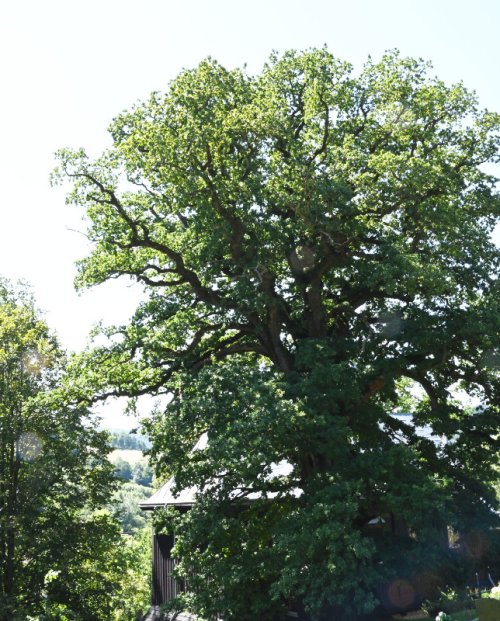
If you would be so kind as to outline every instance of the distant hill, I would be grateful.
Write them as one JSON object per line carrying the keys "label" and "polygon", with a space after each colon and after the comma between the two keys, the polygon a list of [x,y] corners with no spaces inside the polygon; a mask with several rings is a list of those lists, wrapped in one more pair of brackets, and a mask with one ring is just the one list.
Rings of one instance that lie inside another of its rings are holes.
{"label": "distant hill", "polygon": [[109,456],[110,461],[113,463],[119,462],[121,460],[127,462],[132,466],[139,462],[143,463],[147,463],[147,458],[143,457],[142,451],[135,449],[114,449]]}

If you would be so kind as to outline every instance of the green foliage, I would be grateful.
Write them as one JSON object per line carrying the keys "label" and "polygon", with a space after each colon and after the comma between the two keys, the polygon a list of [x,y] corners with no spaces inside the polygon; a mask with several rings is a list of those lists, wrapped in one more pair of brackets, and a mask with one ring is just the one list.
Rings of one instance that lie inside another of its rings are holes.
{"label": "green foliage", "polygon": [[153,479],[153,472],[152,468],[147,461],[139,461],[134,464],[132,471],[132,477],[134,482],[142,486],[151,486]]}
{"label": "green foliage", "polygon": [[489,591],[482,594],[482,597],[487,598],[500,600],[500,585],[495,587],[494,587]]}
{"label": "green foliage", "polygon": [[136,450],[126,449],[115,449],[110,455],[110,460],[114,465],[117,476],[123,480],[132,480],[141,485],[151,485],[153,480],[153,470],[149,462],[149,458]]}
{"label": "green foliage", "polygon": [[124,533],[131,534],[145,526],[147,522],[146,515],[139,509],[139,503],[147,499],[153,492],[152,484],[153,472],[147,458],[137,451],[123,450],[119,449],[113,452],[110,457],[115,469],[116,476],[121,480],[121,484],[108,505],[109,509],[115,513],[120,523]]}
{"label": "green foliage", "polygon": [[112,467],[106,457],[109,450],[106,433],[98,431],[89,411],[83,406],[65,401],[57,386],[65,380],[64,357],[26,290],[14,290],[3,280],[0,284],[0,619],[23,619],[29,618],[93,621],[110,619],[109,595],[116,587],[118,574],[112,580],[110,554],[114,547],[119,548],[120,531],[117,522],[107,513],[100,510],[114,490]]}
{"label": "green foliage", "polygon": [[154,489],[132,482],[127,483],[123,483],[115,494],[110,505],[110,509],[116,513],[124,533],[131,534],[135,533],[137,530],[145,527],[148,521],[144,513],[139,509],[139,503],[150,497]]}
{"label": "green foliage", "polygon": [[112,621],[134,621],[139,618],[149,609],[151,594],[151,528],[147,526],[141,530],[137,530],[133,536],[126,536],[121,539],[123,543],[117,553],[119,572],[116,577],[119,587],[110,595],[110,608],[112,612],[109,618]]}
{"label": "green foliage", "polygon": [[87,518],[69,526],[64,534],[73,542],[74,548],[72,554],[67,556],[64,563],[59,563],[56,570],[50,570],[45,576],[45,584],[43,606],[46,615],[51,618],[55,610],[63,610],[72,618],[83,621],[111,619],[113,610],[113,595],[121,586],[121,567],[118,556],[121,545],[120,527],[108,512],[98,511]]}
{"label": "green foliage", "polygon": [[[495,521],[494,466],[498,459],[498,275],[499,255],[490,238],[500,207],[496,181],[483,164],[498,161],[500,116],[477,108],[476,99],[461,84],[448,86],[430,75],[426,64],[388,52],[379,63],[370,60],[358,75],[324,49],[273,55],[260,75],[252,77],[239,70],[228,71],[210,59],[178,76],[165,95],[154,93],[149,100],[118,116],[110,127],[114,146],[93,162],[82,152],[61,151],[55,179],[68,179],[74,184],[67,201],[85,208],[93,251],[79,263],[78,286],[86,287],[123,275],[143,283],[147,296],[128,325],[102,330],[108,341],[75,359],[71,393],[83,399],[172,393],[168,407],[157,407],[146,426],[153,443],[151,453],[160,476],[175,475],[178,487],[198,486],[198,501],[192,512],[165,516],[164,526],[176,529],[180,574],[190,575],[189,605],[209,618],[220,612],[226,619],[270,618],[300,604],[319,617],[335,606],[363,611],[373,608],[375,586],[384,580],[432,570],[442,562],[442,529],[447,522],[460,531],[487,529]],[[389,414],[404,411],[448,442],[440,445],[418,435],[413,426]],[[408,527],[397,538],[386,529],[370,529],[370,519],[393,515]],[[483,405],[473,411],[450,396],[457,385]],[[191,452],[201,433],[208,433],[208,448]],[[278,477],[270,477],[272,462],[290,465]]]}
{"label": "green foliage", "polygon": [[[149,528],[138,531],[134,537],[120,535],[116,522],[105,513],[94,516],[92,527],[99,532],[104,548],[94,548],[95,537],[89,537],[86,549],[79,549],[78,563],[66,571],[49,571],[45,577],[43,612],[36,617],[36,621],[135,621],[149,608],[150,594],[151,536]],[[69,589],[68,584],[77,585],[77,588]]]}
{"label": "green foliage", "polygon": [[115,473],[118,478],[124,481],[129,481],[133,479],[132,471],[132,467],[130,463],[119,457],[114,463],[115,469]]}

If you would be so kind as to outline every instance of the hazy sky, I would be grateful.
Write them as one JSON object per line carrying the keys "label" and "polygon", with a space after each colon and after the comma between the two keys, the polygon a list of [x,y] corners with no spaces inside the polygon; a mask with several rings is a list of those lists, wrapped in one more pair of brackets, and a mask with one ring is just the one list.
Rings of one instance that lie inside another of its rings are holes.
{"label": "hazy sky", "polygon": [[449,82],[462,81],[477,92],[481,105],[500,112],[500,0],[350,0],[275,0],[244,2],[237,0],[186,0],[182,3],[166,0],[6,0],[0,4],[0,45],[1,71],[0,128],[1,213],[0,275],[29,281],[50,325],[57,331],[64,346],[76,350],[84,346],[89,328],[101,318],[109,323],[127,320],[138,298],[138,289],[115,282],[77,296],[73,289],[74,261],[86,254],[88,247],[84,236],[74,231],[84,230],[79,211],[64,205],[64,190],[49,188],[48,177],[54,165],[53,152],[60,147],[84,147],[94,155],[108,144],[106,129],[113,116],[154,90],[163,90],[183,67],[191,67],[210,54],[228,67],[247,65],[249,72],[258,72],[271,51],[327,45],[334,54],[360,67],[370,53],[376,59],[387,49],[398,48],[405,54],[433,61],[436,75]]}

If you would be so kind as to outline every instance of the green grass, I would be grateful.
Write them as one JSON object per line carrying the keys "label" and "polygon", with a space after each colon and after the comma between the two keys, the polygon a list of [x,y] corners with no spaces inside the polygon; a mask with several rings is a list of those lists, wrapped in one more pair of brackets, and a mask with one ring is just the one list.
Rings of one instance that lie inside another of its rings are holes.
{"label": "green grass", "polygon": [[132,466],[139,461],[146,460],[141,450],[127,449],[114,449],[110,454],[109,458],[112,463],[114,463],[120,458],[132,465]]}

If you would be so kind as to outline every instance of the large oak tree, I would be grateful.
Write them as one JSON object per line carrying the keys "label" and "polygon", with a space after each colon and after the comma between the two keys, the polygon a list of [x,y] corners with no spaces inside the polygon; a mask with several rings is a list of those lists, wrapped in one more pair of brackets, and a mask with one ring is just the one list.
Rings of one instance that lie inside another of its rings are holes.
{"label": "large oak tree", "polygon": [[[227,619],[270,618],[297,600],[318,614],[334,605],[366,611],[373,605],[373,590],[392,575],[414,577],[436,566],[438,525],[450,524],[462,531],[489,523],[496,503],[491,489],[498,446],[498,252],[491,238],[500,203],[489,164],[498,162],[500,115],[478,109],[476,98],[460,84],[449,86],[431,75],[428,65],[391,53],[356,72],[323,49],[272,57],[259,76],[227,70],[211,59],[179,75],[166,90],[116,117],[111,126],[112,147],[94,161],[82,151],[61,151],[58,174],[74,184],[68,200],[85,208],[93,251],[79,263],[78,285],[85,288],[122,275],[143,284],[146,297],[128,325],[107,329],[108,343],[84,354],[79,361],[79,398],[171,393],[172,401],[154,412],[148,425],[159,470],[176,476],[179,488],[195,484],[200,491],[197,505],[189,514],[175,517],[180,571],[191,572],[191,605],[208,616],[221,611]],[[415,424],[428,425],[445,443],[422,438],[408,420],[391,414],[411,410]],[[406,523],[399,535],[368,527],[392,516]],[[453,396],[458,386],[481,407],[471,408]],[[271,478],[271,464],[285,460],[291,468]],[[190,452],[201,433],[208,432],[208,448]]]}

